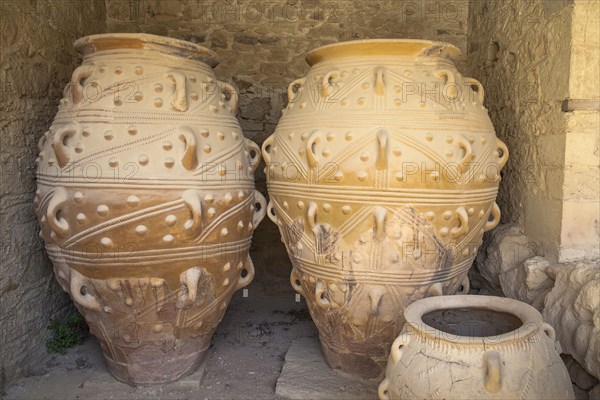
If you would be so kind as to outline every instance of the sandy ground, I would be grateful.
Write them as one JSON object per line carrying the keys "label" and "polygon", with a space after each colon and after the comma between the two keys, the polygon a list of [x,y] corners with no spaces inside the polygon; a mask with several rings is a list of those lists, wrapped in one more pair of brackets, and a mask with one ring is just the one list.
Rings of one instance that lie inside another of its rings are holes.
{"label": "sandy ground", "polygon": [[135,388],[117,381],[108,373],[98,342],[92,336],[83,344],[72,349],[66,355],[50,354],[45,363],[41,364],[35,374],[21,379],[8,387],[3,400],[31,400],[42,399],[57,400],[80,399],[166,399],[274,399],[276,382],[280,374],[286,353],[292,341],[299,337],[316,337],[317,333],[308,313],[304,300],[297,302],[287,279],[253,283],[249,287],[248,297],[243,297],[243,291],[236,293],[224,318],[213,337],[211,347],[199,371],[175,383],[158,386]]}

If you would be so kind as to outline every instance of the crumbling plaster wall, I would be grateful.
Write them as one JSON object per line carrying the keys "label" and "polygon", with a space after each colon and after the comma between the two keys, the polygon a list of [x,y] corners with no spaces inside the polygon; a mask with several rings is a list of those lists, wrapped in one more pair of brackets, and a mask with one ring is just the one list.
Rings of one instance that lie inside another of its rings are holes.
{"label": "crumbling plaster wall", "polygon": [[70,308],[70,301],[53,278],[52,267],[43,250],[43,245],[38,236],[39,228],[33,213],[32,205],[35,189],[35,160],[38,140],[48,128],[54,116],[64,87],[78,61],[72,46],[75,39],[81,36],[104,31],[105,24],[105,0],[79,0],[35,1],[7,0],[1,2],[0,27],[1,50],[0,69],[1,94],[0,103],[0,156],[1,164],[0,218],[2,251],[0,269],[0,394],[6,383],[21,375],[33,372],[37,363],[44,357],[48,320],[62,315]]}
{"label": "crumbling plaster wall", "polygon": [[594,0],[524,0],[488,1],[474,0],[470,2],[468,45],[468,72],[481,81],[486,90],[486,103],[498,135],[508,146],[511,156],[505,169],[499,195],[499,204],[503,212],[503,221],[521,225],[537,247],[538,252],[554,260],[563,261],[598,257],[599,227],[598,110],[569,110],[569,99],[599,99],[598,42],[598,10],[600,3]]}
{"label": "crumbling plaster wall", "polygon": [[[144,32],[184,39],[207,46],[217,53],[221,62],[215,71],[218,79],[235,83],[240,93],[240,122],[246,136],[260,145],[273,132],[287,101],[287,85],[294,80],[305,76],[310,68],[303,59],[308,51],[321,45],[348,40],[374,38],[419,38],[451,42],[466,52],[468,1],[374,0],[365,1],[343,0],[279,0],[267,1],[243,0],[107,0],[107,32]],[[269,219],[265,219],[255,233],[251,253],[257,267],[256,283],[275,277],[289,277],[288,259],[277,228]],[[256,171],[257,188],[266,195],[265,177],[262,171]],[[458,67],[464,69],[464,63]]]}

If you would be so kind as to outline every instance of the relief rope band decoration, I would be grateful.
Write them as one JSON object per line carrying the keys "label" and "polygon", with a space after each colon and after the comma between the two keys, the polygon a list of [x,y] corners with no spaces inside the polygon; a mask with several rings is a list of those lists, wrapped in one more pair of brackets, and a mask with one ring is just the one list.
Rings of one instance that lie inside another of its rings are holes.
{"label": "relief rope band decoration", "polygon": [[74,72],[51,128],[40,140],[37,177],[38,183],[34,206],[41,225],[41,235],[54,266],[55,276],[74,301],[100,342],[110,370],[117,379],[130,384],[146,384],[168,382],[194,371],[199,365],[234,292],[250,283],[255,272],[248,250],[253,232],[266,213],[266,201],[255,189],[253,174],[261,159],[259,146],[244,137],[236,117],[238,96],[234,86],[217,81],[212,70],[218,63],[213,51],[192,43],[148,34],[106,34],[84,37],[74,44],[84,61]]}
{"label": "relief rope band decoration", "polygon": [[433,295],[467,293],[469,289],[467,274],[485,232],[498,224],[501,212],[495,202],[502,168],[509,158],[506,146],[497,138],[483,103],[484,93],[481,84],[474,79],[461,76],[454,64],[461,52],[451,44],[419,40],[365,40],[328,45],[309,52],[306,60],[312,67],[307,77],[291,82],[288,92],[289,103],[274,133],[263,145],[270,199],[266,214],[278,225],[293,265],[291,285],[306,298],[313,319],[319,331],[324,354],[330,366],[366,378],[381,379],[391,344],[403,326],[402,310],[414,300]]}

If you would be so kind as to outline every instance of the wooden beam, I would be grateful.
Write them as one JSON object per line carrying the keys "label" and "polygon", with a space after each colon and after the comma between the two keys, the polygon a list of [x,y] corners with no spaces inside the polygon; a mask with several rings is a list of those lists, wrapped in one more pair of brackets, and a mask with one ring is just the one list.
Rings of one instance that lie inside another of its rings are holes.
{"label": "wooden beam", "polygon": [[568,112],[580,110],[600,110],[600,99],[566,99],[562,101],[561,108],[563,112]]}

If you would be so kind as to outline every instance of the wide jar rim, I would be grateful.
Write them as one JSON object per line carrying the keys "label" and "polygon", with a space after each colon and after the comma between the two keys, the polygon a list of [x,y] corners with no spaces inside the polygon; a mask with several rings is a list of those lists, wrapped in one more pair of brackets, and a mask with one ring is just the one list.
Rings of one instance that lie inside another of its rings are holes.
{"label": "wide jar rim", "polygon": [[[543,321],[541,314],[532,306],[523,302],[513,299],[495,296],[473,295],[447,295],[445,296],[434,296],[419,300],[406,307],[404,311],[404,316],[407,324],[411,326],[414,330],[427,336],[431,336],[437,339],[444,339],[449,342],[457,344],[474,344],[481,343],[490,344],[518,340],[527,337],[533,332],[542,327]],[[463,336],[439,330],[431,326],[423,321],[423,316],[434,311],[452,310],[453,309],[469,309],[478,310],[485,309],[495,312],[511,314],[521,320],[522,325],[513,330],[499,335],[487,336]]]}
{"label": "wide jar rim", "polygon": [[381,56],[399,56],[412,57],[425,56],[446,58],[455,63],[459,61],[462,56],[462,52],[455,45],[445,42],[435,41],[420,39],[366,39],[360,40],[347,41],[325,45],[312,50],[306,55],[306,62],[312,66],[322,61],[344,57],[370,56],[374,57]]}
{"label": "wide jar rim", "polygon": [[217,54],[213,51],[201,45],[187,41],[164,36],[142,33],[109,33],[105,34],[97,34],[83,37],[75,41],[74,46],[76,51],[83,56],[87,56],[94,53],[108,50],[127,49],[148,50],[163,54],[191,60],[195,60],[203,62],[213,68],[219,64]]}

